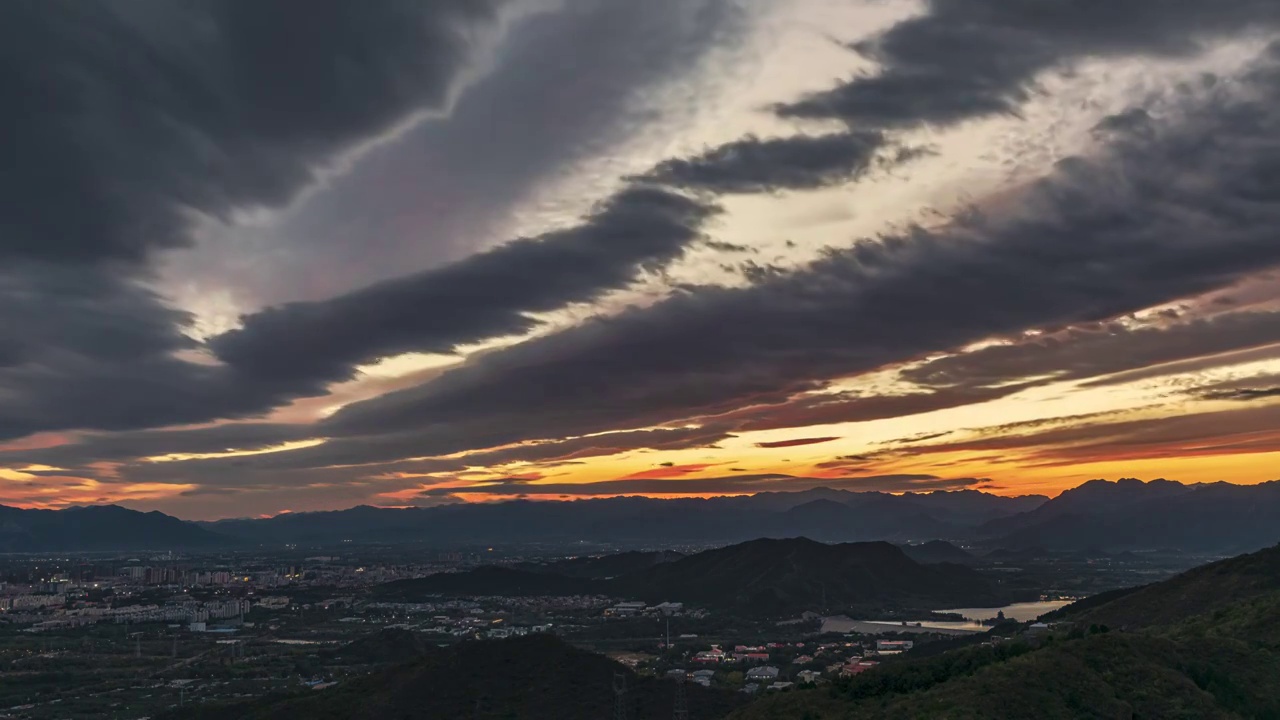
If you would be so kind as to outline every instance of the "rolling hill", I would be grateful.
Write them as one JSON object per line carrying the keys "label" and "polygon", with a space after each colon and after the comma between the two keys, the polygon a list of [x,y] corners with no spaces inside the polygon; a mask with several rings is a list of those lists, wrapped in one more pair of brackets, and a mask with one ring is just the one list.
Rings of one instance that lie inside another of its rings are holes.
{"label": "rolling hill", "polygon": [[540,572],[499,566],[483,566],[473,570],[451,573],[438,573],[419,578],[399,580],[377,586],[373,590],[373,595],[381,600],[415,601],[426,596],[479,596],[494,595],[517,596],[564,596],[594,594],[606,591],[606,583],[591,578],[571,577],[544,571]]}
{"label": "rolling hill", "polygon": [[955,565],[923,565],[910,559],[899,547],[881,542],[828,545],[803,538],[779,540],[763,539],[700,553],[619,578],[614,591],[650,601],[672,600],[752,616],[774,616],[806,610],[870,612],[1003,603],[1007,599],[993,582],[971,569]]}
{"label": "rolling hill", "polygon": [[924,564],[950,563],[963,565],[973,563],[977,560],[973,555],[951,543],[940,540],[935,540],[915,545],[902,545],[903,552],[914,561]]}

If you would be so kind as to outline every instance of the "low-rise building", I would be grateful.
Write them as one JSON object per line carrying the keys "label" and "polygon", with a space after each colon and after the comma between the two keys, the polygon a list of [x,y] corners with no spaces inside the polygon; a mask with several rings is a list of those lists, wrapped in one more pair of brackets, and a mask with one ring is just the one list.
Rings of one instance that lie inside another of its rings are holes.
{"label": "low-rise building", "polygon": [[874,661],[862,660],[856,662],[852,662],[844,666],[841,671],[841,675],[846,676],[855,676],[876,667],[879,663]]}
{"label": "low-rise building", "polygon": [[771,666],[759,666],[748,671],[745,678],[750,681],[766,681],[771,682],[777,680],[779,673],[779,668]]}
{"label": "low-rise building", "polygon": [[770,691],[777,691],[786,689],[793,686],[793,682],[782,681],[778,681],[773,683],[766,688]]}
{"label": "low-rise building", "polygon": [[910,640],[876,640],[876,649],[880,652],[903,652],[913,648],[914,642]]}

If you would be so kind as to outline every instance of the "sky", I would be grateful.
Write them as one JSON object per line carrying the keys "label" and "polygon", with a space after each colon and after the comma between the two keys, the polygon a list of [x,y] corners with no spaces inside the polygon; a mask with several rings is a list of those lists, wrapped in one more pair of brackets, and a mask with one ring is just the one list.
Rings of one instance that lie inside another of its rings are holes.
{"label": "sky", "polygon": [[1055,494],[1097,477],[1252,483],[1278,479],[1280,430],[1280,5],[1271,0],[424,0],[192,0],[50,0],[0,3],[0,131],[8,139],[0,184],[0,504],[40,509],[109,502],[199,520],[347,508],[645,495],[679,497],[827,487],[891,492],[975,489],[1006,495]]}

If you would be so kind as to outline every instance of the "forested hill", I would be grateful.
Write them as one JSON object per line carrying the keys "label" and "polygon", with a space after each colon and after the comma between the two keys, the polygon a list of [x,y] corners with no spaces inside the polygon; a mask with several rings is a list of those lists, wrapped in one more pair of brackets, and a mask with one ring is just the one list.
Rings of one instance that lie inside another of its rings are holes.
{"label": "forested hill", "polygon": [[1116,596],[1105,603],[1087,602],[1055,615],[1061,618],[1046,638],[1020,636],[923,659],[902,658],[833,688],[787,693],[763,699],[731,715],[731,720],[778,720],[803,717],[812,720],[899,720],[931,718],[954,720],[1077,720],[1083,718],[1280,718],[1280,551],[1279,547],[1198,568],[1173,579]]}

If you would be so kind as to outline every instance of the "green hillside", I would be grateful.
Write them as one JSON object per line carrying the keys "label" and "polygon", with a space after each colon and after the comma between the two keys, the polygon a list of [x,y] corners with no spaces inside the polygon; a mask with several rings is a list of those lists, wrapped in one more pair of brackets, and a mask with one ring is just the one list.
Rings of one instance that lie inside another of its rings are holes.
{"label": "green hillside", "polygon": [[945,720],[1171,718],[1280,718],[1280,547],[1195,569],[1168,581],[1123,594],[1107,602],[1067,608],[1047,638],[1024,636],[917,660],[908,657],[829,688],[785,693],[761,700],[729,716],[733,720],[886,720],[924,718]]}

